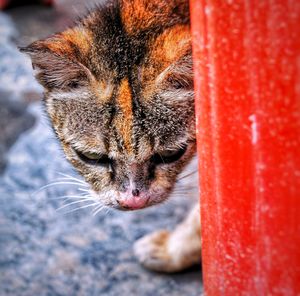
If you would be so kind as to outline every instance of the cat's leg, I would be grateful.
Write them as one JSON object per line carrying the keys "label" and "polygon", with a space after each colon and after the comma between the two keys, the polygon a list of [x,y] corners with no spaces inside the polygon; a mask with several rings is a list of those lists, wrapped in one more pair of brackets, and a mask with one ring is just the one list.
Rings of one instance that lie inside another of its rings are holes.
{"label": "cat's leg", "polygon": [[200,220],[199,205],[195,205],[190,212],[186,219],[171,232],[165,230],[157,231],[142,238],[137,241],[134,246],[134,251],[140,263],[149,269],[162,272],[175,272],[180,271],[200,262],[200,252],[201,248],[200,231]]}

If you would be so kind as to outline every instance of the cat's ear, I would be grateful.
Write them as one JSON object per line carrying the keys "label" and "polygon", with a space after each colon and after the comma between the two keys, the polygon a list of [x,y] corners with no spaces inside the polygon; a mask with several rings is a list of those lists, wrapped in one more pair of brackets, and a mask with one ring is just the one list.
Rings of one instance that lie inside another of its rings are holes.
{"label": "cat's ear", "polygon": [[26,47],[20,48],[21,52],[28,54],[31,58],[34,71],[37,79],[45,88],[50,90],[55,88],[59,89],[72,88],[77,87],[87,82],[90,74],[87,68],[80,63],[74,54],[74,46],[66,41],[62,38],[53,37],[48,39],[34,42],[30,45]]}
{"label": "cat's ear", "polygon": [[176,89],[181,89],[192,90],[193,88],[193,70],[191,53],[183,57],[178,61],[170,66],[170,68],[166,76],[166,78],[167,84],[171,86]]}
{"label": "cat's ear", "polygon": [[191,53],[187,53],[186,55],[181,58],[170,65],[160,73],[156,79],[156,83],[159,85],[163,85],[165,89],[171,90],[185,90],[189,91],[193,90],[193,71],[192,58]]}

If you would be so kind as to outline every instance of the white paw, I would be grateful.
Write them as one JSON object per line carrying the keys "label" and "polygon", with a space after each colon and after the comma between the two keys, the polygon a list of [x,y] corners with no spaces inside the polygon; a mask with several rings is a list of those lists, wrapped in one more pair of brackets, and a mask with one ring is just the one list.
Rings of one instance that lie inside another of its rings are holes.
{"label": "white paw", "polygon": [[163,272],[172,272],[177,271],[173,263],[173,261],[169,253],[167,248],[169,236],[169,232],[164,230],[160,230],[162,231],[155,232],[145,236],[135,242],[134,247],[134,251],[135,255],[141,264],[147,268],[151,270]]}

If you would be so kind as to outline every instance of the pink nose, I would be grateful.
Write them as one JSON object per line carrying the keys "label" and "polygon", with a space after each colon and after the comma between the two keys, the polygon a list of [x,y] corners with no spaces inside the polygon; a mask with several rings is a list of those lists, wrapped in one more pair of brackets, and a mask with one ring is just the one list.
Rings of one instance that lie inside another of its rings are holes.
{"label": "pink nose", "polygon": [[131,195],[126,195],[121,194],[119,200],[118,198],[118,202],[122,207],[132,209],[140,209],[145,207],[148,201],[148,199],[140,195],[133,194]]}

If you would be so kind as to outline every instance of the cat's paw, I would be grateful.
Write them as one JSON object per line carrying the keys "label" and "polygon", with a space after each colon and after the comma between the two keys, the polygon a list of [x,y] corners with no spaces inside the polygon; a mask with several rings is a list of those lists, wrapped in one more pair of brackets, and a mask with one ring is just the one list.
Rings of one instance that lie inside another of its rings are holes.
{"label": "cat's paw", "polygon": [[174,272],[178,271],[178,267],[174,263],[174,258],[169,254],[168,245],[170,234],[168,231],[162,230],[150,234],[143,237],[135,242],[134,247],[134,251],[135,255],[141,264],[147,268],[151,270],[162,272]]}

